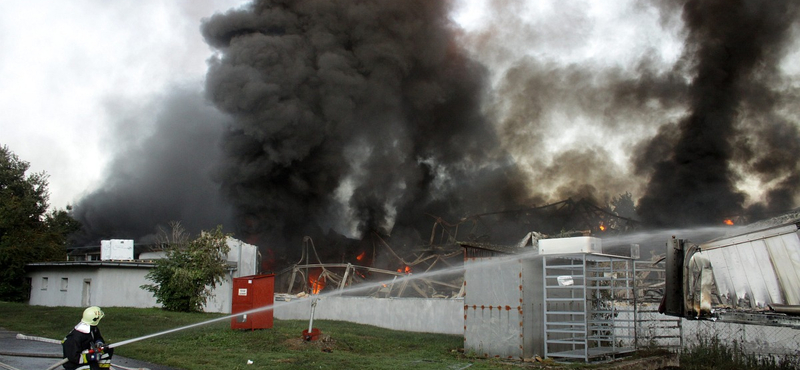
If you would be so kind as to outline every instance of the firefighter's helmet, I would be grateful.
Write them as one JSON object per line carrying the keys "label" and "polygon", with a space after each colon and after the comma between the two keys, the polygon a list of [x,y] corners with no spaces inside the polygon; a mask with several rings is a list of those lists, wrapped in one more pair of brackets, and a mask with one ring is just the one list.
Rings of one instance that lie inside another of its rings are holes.
{"label": "firefighter's helmet", "polygon": [[101,307],[94,306],[84,309],[82,318],[82,322],[95,327],[104,316],[104,312],[99,308]]}

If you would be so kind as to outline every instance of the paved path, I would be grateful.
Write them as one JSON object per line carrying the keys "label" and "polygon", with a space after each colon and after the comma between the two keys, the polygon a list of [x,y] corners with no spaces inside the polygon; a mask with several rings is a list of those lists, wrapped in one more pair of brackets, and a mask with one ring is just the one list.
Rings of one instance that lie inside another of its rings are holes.
{"label": "paved path", "polygon": [[[0,370],[11,368],[21,370],[39,370],[46,369],[53,365],[62,359],[62,352],[60,344],[49,343],[27,340],[21,340],[16,338],[17,333],[0,328]],[[177,369],[118,356],[113,356],[112,365],[120,365],[128,368],[139,369],[162,370],[177,370]],[[59,366],[58,369],[64,369]],[[112,366],[112,369],[117,368]]]}

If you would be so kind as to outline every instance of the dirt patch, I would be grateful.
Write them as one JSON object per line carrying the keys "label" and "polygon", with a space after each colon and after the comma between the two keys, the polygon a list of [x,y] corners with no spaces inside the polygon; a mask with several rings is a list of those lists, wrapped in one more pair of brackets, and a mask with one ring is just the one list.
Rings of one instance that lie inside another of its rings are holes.
{"label": "dirt patch", "polygon": [[308,341],[301,337],[291,338],[284,341],[284,345],[291,350],[303,350],[316,349],[325,352],[332,352],[340,349],[337,347],[337,343],[331,336],[322,334],[317,340],[312,340]]}

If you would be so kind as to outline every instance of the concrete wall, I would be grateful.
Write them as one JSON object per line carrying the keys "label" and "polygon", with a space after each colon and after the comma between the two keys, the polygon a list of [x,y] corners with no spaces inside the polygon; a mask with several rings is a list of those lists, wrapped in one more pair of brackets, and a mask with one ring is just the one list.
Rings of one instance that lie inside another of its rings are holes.
{"label": "concrete wall", "polygon": [[[327,296],[319,299],[315,311],[314,320],[330,320],[345,321],[376,326],[389,329],[416,332],[422,332],[463,335],[464,331],[464,299],[387,298]],[[285,320],[309,320],[310,316],[312,298],[308,297],[300,298],[294,298],[290,301],[278,301],[283,296],[277,296],[274,309],[274,318]]]}
{"label": "concrete wall", "polygon": [[[100,306],[147,307],[157,306],[156,302],[151,293],[143,290],[139,286],[150,283],[144,277],[150,269],[146,267],[128,267],[122,268],[110,267],[54,266],[47,268],[40,267],[28,274],[32,284],[30,304],[48,306],[61,306],[82,307],[94,305]],[[47,286],[43,286],[46,278]]]}
{"label": "concrete wall", "polygon": [[[73,266],[51,266],[49,267],[39,267],[27,275],[31,278],[32,289],[29,304],[47,306],[58,306],[81,307],[96,305],[102,307],[134,307],[139,308],[160,307],[152,293],[139,287],[153,282],[145,278],[151,267],[95,267]],[[209,299],[204,309],[207,312],[231,313],[231,295],[232,283],[229,275],[222,284],[218,284],[213,292],[214,296]],[[46,277],[48,286],[43,286]]]}

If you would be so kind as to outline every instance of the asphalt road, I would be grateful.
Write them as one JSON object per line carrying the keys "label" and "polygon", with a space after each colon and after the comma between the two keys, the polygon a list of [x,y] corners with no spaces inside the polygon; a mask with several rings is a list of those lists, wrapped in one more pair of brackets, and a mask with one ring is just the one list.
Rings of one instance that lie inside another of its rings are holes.
{"label": "asphalt road", "polygon": [[[0,328],[0,369],[15,370],[41,370],[46,369],[59,362],[62,358],[62,352],[60,344],[55,344],[29,340],[21,340],[16,338],[17,333]],[[112,360],[112,369],[118,369],[125,370],[129,369],[172,370],[179,370],[177,369],[118,356],[114,356]],[[60,365],[57,369],[64,369]],[[20,334],[31,335],[26,333]]]}

